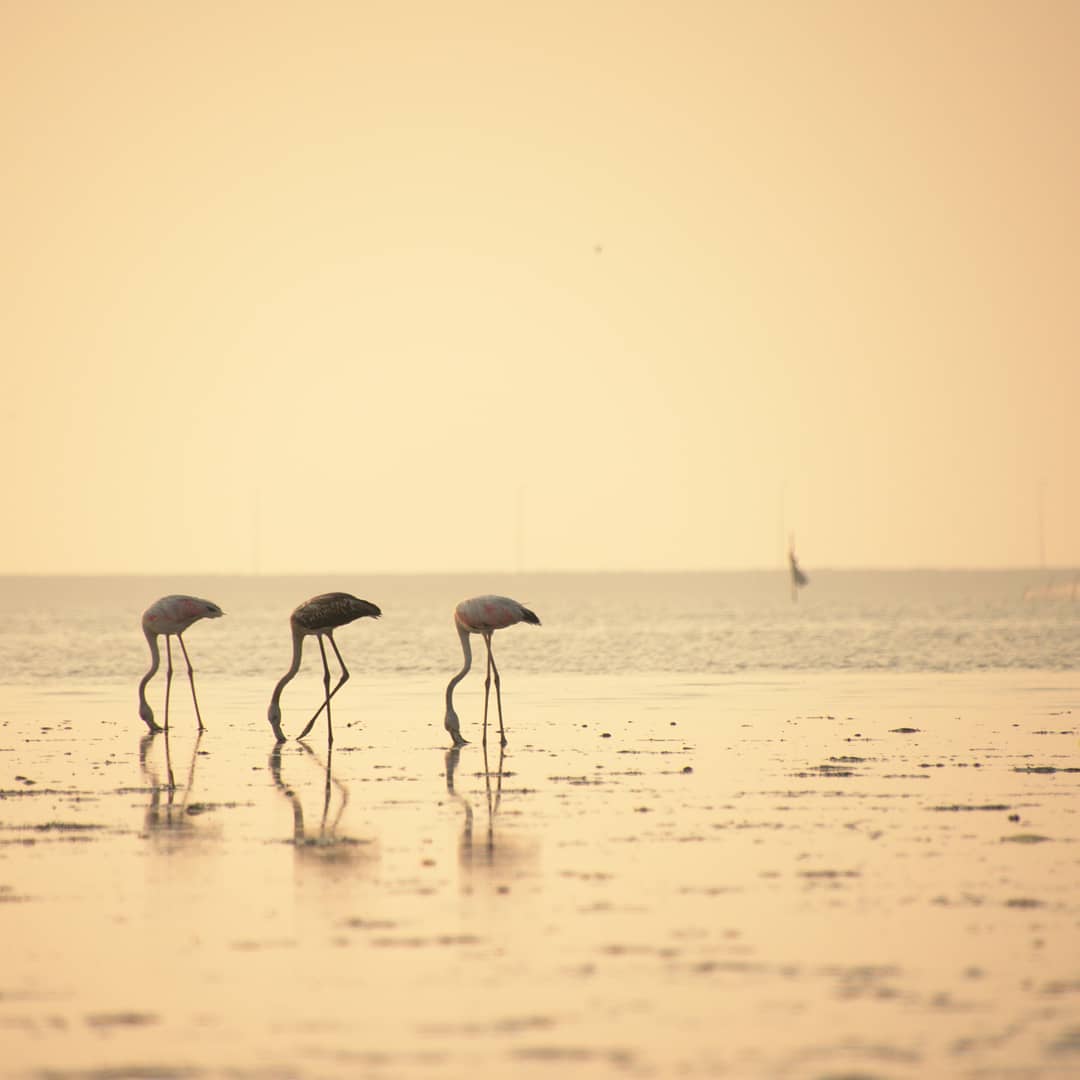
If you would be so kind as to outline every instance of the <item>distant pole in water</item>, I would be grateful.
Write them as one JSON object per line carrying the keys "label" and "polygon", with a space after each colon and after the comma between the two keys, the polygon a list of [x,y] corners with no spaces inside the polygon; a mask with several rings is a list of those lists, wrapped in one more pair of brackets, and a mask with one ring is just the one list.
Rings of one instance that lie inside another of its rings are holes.
{"label": "distant pole in water", "polygon": [[794,539],[793,534],[789,540],[788,557],[790,570],[792,602],[798,602],[798,590],[809,583],[809,578],[799,566],[794,549]]}
{"label": "distant pole in water", "polygon": [[491,641],[494,631],[522,622],[540,626],[540,619],[536,614],[513,599],[494,595],[485,595],[461,601],[455,609],[455,625],[460,639],[464,660],[463,668],[449,682],[446,689],[446,711],[444,725],[451,736],[455,746],[461,746],[467,741],[461,736],[459,719],[453,707],[453,693],[456,686],[471,669],[472,655],[469,637],[474,633],[483,636],[487,650],[487,673],[485,683],[483,738],[486,746],[487,718],[491,680],[494,672],[500,727],[501,745],[506,745],[501,706],[500,679],[493,657]]}
{"label": "distant pole in water", "polygon": [[219,606],[207,600],[187,595],[171,595],[161,598],[147,608],[142,617],[142,628],[150,649],[151,665],[139,684],[139,714],[152,733],[161,730],[155,721],[153,712],[146,699],[146,687],[160,666],[160,655],[157,639],[159,635],[165,634],[167,658],[164,722],[164,730],[168,731],[169,717],[169,699],[173,670],[171,655],[171,636],[177,636],[186,662],[199,731],[204,730],[194,685],[193,670],[182,635],[193,623],[204,618],[217,618],[224,614]]}

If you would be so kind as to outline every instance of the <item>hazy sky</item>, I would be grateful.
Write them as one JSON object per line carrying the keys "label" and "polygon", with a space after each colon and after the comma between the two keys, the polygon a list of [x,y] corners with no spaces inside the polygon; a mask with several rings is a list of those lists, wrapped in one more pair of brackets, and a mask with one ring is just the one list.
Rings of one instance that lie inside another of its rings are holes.
{"label": "hazy sky", "polygon": [[116,2],[0,0],[0,448],[5,466],[0,572],[268,572],[759,567],[777,565],[789,528],[808,566],[999,566],[1080,562],[1080,499],[1073,473],[1080,453],[1080,4],[1069,2],[553,2]]}

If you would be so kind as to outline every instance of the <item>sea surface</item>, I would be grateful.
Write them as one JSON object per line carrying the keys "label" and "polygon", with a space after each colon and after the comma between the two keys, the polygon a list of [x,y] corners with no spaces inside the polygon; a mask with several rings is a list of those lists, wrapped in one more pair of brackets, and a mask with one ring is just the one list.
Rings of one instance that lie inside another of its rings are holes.
{"label": "sea surface", "polygon": [[[794,601],[786,573],[557,573],[509,575],[0,577],[0,683],[43,683],[60,679],[137,680],[147,665],[147,648],[140,629],[141,611],[156,598],[175,591],[208,597],[224,607],[228,618],[194,626],[185,637],[199,673],[275,677],[287,667],[290,654],[288,615],[297,604],[320,592],[342,589],[377,603],[384,613],[377,624],[367,619],[338,632],[353,674],[451,674],[460,665],[460,650],[452,622],[453,605],[461,598],[489,591],[513,596],[539,612],[543,628],[519,627],[496,636],[497,657],[512,657],[513,670],[524,673],[619,675],[634,673],[873,672],[1071,671],[1080,663],[1080,574],[1074,571],[818,572]],[[308,644],[304,667],[317,663],[318,650]]]}

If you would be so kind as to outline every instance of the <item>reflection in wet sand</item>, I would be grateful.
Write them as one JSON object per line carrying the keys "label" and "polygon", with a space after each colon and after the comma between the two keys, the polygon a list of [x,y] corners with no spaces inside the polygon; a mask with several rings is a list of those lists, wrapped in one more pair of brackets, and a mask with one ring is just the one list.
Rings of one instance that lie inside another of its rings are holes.
{"label": "reflection in wet sand", "polygon": [[491,770],[487,744],[482,744],[483,766],[484,792],[484,804],[486,811],[486,827],[482,838],[478,841],[475,834],[475,813],[472,800],[458,790],[455,781],[463,746],[456,746],[445,752],[447,794],[463,807],[464,817],[458,852],[459,863],[466,872],[476,869],[509,869],[511,865],[519,867],[536,858],[536,845],[534,841],[513,834],[496,839],[496,820],[500,810],[503,796],[503,779],[513,775],[505,769],[505,746],[499,749],[497,767]]}
{"label": "reflection in wet sand", "polygon": [[[186,782],[183,786],[181,800],[176,802],[177,788],[173,765],[169,729],[145,733],[139,740],[139,759],[140,769],[150,788],[150,802],[145,815],[145,826],[148,831],[177,829],[189,826],[191,822],[189,799],[194,783],[196,763],[203,731],[197,733],[192,747]],[[164,751],[167,781],[164,785],[153,761],[152,751],[158,738],[162,740]],[[161,797],[163,788],[168,795],[163,806]]]}
{"label": "reflection in wet sand", "polygon": [[873,678],[765,683],[646,678],[522,680],[535,702],[535,738],[503,753],[473,745],[437,757],[417,717],[431,678],[384,685],[385,713],[362,747],[315,751],[291,744],[266,759],[262,680],[236,681],[227,732],[162,734],[133,744],[120,690],[90,688],[77,700],[0,692],[0,840],[0,1016],[6,1077],[222,1076],[346,1080],[359,1076],[494,1080],[509,1076],[814,1078],[1061,1077],[1077,1075],[1080,911],[1076,895],[1077,683],[1073,673],[997,679]]}
{"label": "reflection in wet sand", "polygon": [[369,848],[372,841],[342,835],[339,830],[341,821],[350,801],[348,787],[333,775],[333,748],[327,750],[325,764],[311,747],[301,743],[289,756],[317,767],[321,781],[318,809],[319,824],[316,832],[309,824],[310,817],[305,812],[303,789],[287,782],[284,776],[282,746],[278,743],[270,753],[268,765],[275,786],[289,802],[292,811],[293,827],[291,842],[300,851],[316,854],[322,861],[343,861],[353,858],[358,849]]}

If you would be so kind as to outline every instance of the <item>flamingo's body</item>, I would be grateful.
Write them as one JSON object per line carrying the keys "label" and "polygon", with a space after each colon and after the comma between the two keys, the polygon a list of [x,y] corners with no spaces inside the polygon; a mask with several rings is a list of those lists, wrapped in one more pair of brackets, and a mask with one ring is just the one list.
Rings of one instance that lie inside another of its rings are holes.
{"label": "flamingo's body", "polygon": [[[382,613],[376,605],[343,592],[335,592],[316,596],[297,607],[290,616],[293,647],[292,661],[289,669],[276,685],[268,710],[268,719],[278,743],[286,741],[281,728],[280,696],[285,686],[299,671],[304,638],[312,634],[318,638],[324,671],[325,700],[297,738],[305,739],[324,707],[327,711],[328,723],[328,746],[333,742],[330,708],[330,700],[348,679],[350,674],[333,637],[333,630],[364,616],[378,618]],[[330,676],[323,638],[329,640],[341,668],[341,676],[333,691],[330,690]]]}
{"label": "flamingo's body", "polygon": [[160,654],[157,639],[159,635],[165,634],[167,657],[164,730],[168,730],[169,698],[173,670],[171,656],[171,636],[177,636],[186,661],[199,730],[204,730],[195,690],[192,666],[181,635],[195,622],[204,618],[218,618],[224,614],[219,606],[205,599],[184,595],[168,595],[154,602],[142,615],[142,627],[151,652],[151,666],[139,683],[139,715],[152,731],[161,730],[146,699],[146,687],[160,666]]}
{"label": "flamingo's body", "polygon": [[444,724],[457,747],[467,742],[461,735],[459,719],[453,707],[453,690],[471,669],[472,655],[469,638],[471,634],[483,635],[487,651],[483,730],[486,743],[487,716],[492,672],[494,676],[499,716],[501,743],[506,745],[501,705],[500,678],[493,657],[491,640],[494,632],[521,622],[540,626],[540,620],[536,614],[511,598],[493,595],[485,595],[461,601],[455,609],[455,624],[461,643],[464,659],[462,670],[449,681],[446,691],[446,712]]}

